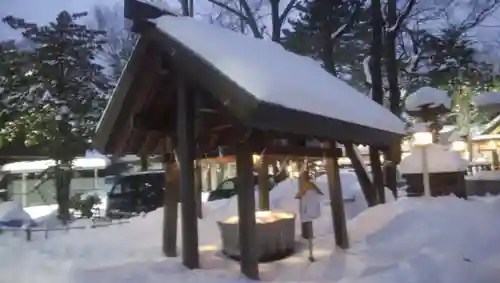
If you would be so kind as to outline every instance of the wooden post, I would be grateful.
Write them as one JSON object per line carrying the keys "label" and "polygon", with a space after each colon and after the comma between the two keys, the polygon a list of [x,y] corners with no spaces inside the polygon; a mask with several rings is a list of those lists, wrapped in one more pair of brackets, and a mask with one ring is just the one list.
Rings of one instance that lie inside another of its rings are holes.
{"label": "wooden post", "polygon": [[195,110],[193,93],[186,90],[186,83],[181,78],[177,82],[178,91],[177,94],[177,133],[178,142],[177,143],[180,174],[180,195],[182,216],[181,220],[182,234],[182,261],[185,266],[190,269],[199,268],[198,232],[196,207],[196,197],[194,177],[195,143],[194,132]]}
{"label": "wooden post", "polygon": [[497,149],[496,149],[492,151],[492,171],[498,170],[498,169],[500,165],[499,156]]}
{"label": "wooden post", "polygon": [[171,150],[170,141],[167,137],[166,146],[166,152],[164,161],[165,175],[164,205],[163,227],[162,248],[164,255],[168,257],[177,257],[177,235],[178,211],[179,189],[179,169],[172,151]]}
{"label": "wooden post", "polygon": [[200,160],[198,160],[197,162],[196,160],[195,173],[195,188],[197,196],[196,198],[197,202],[197,215],[199,219],[203,219],[202,202],[202,165]]}
{"label": "wooden post", "polygon": [[327,176],[329,190],[331,211],[336,243],[338,247],[345,249],[349,248],[349,243],[346,224],[346,220],[344,208],[343,198],[340,179],[340,175],[338,163],[338,156],[327,156],[325,162],[325,168]]}
{"label": "wooden post", "polygon": [[250,279],[258,280],[259,276],[257,251],[254,246],[256,237],[255,200],[253,178],[253,162],[252,153],[247,144],[241,143],[238,147],[236,155],[237,169],[237,180],[238,196],[237,194],[239,223],[238,227],[240,248],[240,268],[242,273]]}
{"label": "wooden post", "polygon": [[141,171],[148,171],[149,167],[149,163],[148,156],[140,156],[140,161]]}
{"label": "wooden post", "polygon": [[268,170],[269,166],[268,158],[264,154],[258,162],[257,166],[258,166],[258,175],[259,197],[259,210],[266,211],[270,210],[270,183]]}
{"label": "wooden post", "polygon": [[[298,191],[300,192],[303,186],[305,186],[305,182],[307,182],[308,174],[307,169],[304,162],[300,159],[296,161],[297,168],[295,169],[299,170],[298,185]],[[301,222],[301,237],[308,240],[313,238],[314,237],[313,232],[313,225],[312,221],[307,221],[309,222]]]}

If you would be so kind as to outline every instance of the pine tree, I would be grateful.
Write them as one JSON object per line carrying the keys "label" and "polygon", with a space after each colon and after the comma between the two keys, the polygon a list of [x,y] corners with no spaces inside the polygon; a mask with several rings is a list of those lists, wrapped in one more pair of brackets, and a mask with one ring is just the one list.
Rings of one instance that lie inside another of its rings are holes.
{"label": "pine tree", "polygon": [[[303,0],[298,5],[298,10],[301,12],[298,18],[290,21],[291,29],[284,31],[285,38],[283,40],[283,44],[288,50],[320,61],[325,48],[329,48],[333,54],[334,60],[331,73],[351,83],[354,87],[363,88],[364,84],[363,61],[369,51],[370,32],[371,30],[369,12],[363,4],[364,0],[355,0],[351,1],[343,0]],[[331,31],[327,41],[325,40],[324,28]],[[328,26],[325,28],[325,18],[328,22]]]}
{"label": "pine tree", "polygon": [[49,155],[60,165],[56,167],[56,198],[59,205],[59,215],[62,221],[66,222],[69,218],[69,200],[71,177],[71,161],[89,147],[89,143],[100,115],[105,105],[110,85],[102,71],[103,67],[96,63],[96,53],[102,49],[104,32],[97,30],[90,29],[86,26],[78,23],[79,18],[85,17],[87,13],[78,13],[74,14],[64,11],[59,13],[55,21],[44,26],[40,26],[12,16],[5,17],[4,21],[14,29],[21,31],[23,37],[33,43],[34,47],[29,56],[30,74],[29,91],[24,98],[20,97],[13,102],[17,105],[25,105],[33,115],[27,115],[34,118],[40,128],[32,128],[29,134],[34,135],[38,141],[43,141]]}

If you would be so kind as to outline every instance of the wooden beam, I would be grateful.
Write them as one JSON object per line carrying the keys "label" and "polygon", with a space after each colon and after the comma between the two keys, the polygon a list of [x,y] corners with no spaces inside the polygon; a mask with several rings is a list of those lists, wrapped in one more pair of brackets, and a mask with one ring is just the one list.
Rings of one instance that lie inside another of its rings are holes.
{"label": "wooden beam", "polygon": [[249,278],[255,280],[259,280],[258,259],[257,251],[255,248],[255,239],[257,239],[257,234],[255,212],[255,202],[253,178],[253,163],[252,152],[246,143],[239,143],[236,156],[237,178],[238,196],[237,194],[239,223],[238,227],[239,231],[240,257],[240,268],[242,273]]}
{"label": "wooden beam", "polygon": [[134,132],[132,125],[131,117],[143,106],[146,100],[150,98],[152,92],[151,90],[157,77],[157,71],[159,67],[158,61],[155,54],[157,54],[156,50],[149,48],[148,53],[153,55],[147,57],[148,59],[142,63],[137,74],[135,76],[132,86],[127,94],[130,98],[125,100],[124,105],[124,109],[119,110],[126,112],[118,117],[121,121],[122,125],[118,130],[115,140],[117,143],[113,144],[113,154],[118,156],[122,154],[126,146],[129,139],[128,137]]}
{"label": "wooden beam", "polygon": [[346,219],[345,215],[341,184],[340,179],[340,174],[337,157],[327,156],[325,159],[325,168],[327,176],[330,198],[330,203],[332,216],[332,220],[334,229],[336,244],[341,248],[345,249],[349,248],[349,243],[346,224]]}
{"label": "wooden beam", "polygon": [[178,141],[177,144],[180,173],[180,194],[182,214],[182,260],[184,265],[190,269],[199,268],[198,232],[196,206],[196,197],[194,177],[195,144],[194,129],[194,122],[195,118],[193,93],[186,90],[186,83],[181,77],[177,82],[177,137]]}

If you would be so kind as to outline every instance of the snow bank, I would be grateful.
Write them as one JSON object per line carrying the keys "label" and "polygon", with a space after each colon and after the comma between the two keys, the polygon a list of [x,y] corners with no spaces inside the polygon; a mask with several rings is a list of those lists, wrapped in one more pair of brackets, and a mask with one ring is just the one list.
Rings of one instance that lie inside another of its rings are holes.
{"label": "snow bank", "polygon": [[451,99],[446,92],[441,90],[430,87],[423,87],[418,90],[407,97],[405,101],[405,108],[410,111],[416,111],[421,109],[425,106],[428,106],[430,108],[437,108],[441,106],[451,110]]}
{"label": "snow bank", "polygon": [[54,205],[48,205],[32,206],[24,207],[24,209],[30,216],[33,220],[37,221],[37,219],[44,217],[52,213],[58,209],[58,205],[56,204],[52,204]]}
{"label": "snow bank", "polygon": [[[432,144],[427,147],[428,166],[429,172],[458,172],[467,170],[468,162],[460,156],[457,152],[448,150],[446,146],[438,144]],[[399,170],[401,174],[411,174],[422,173],[422,157],[421,148],[417,147],[413,147],[409,155],[404,158],[399,165]]]}
{"label": "snow bank", "polygon": [[500,180],[500,171],[480,171],[471,176],[467,176],[466,179],[471,180]]}
{"label": "snow bank", "polygon": [[5,202],[0,203],[0,226],[4,225],[11,227],[20,227],[27,224],[31,224],[32,219],[29,214],[25,212],[20,204],[16,202],[11,201]]}
{"label": "snow bank", "polygon": [[[323,69],[313,60],[307,57],[297,55],[287,51],[280,45],[272,41],[258,39],[238,33],[222,27],[205,23],[191,18],[165,16],[156,20],[157,27],[166,34],[194,52],[259,100],[293,109],[299,110],[374,128],[401,134],[405,134],[405,127],[403,122],[387,110],[347,84],[331,75]],[[352,111],[352,104],[363,108],[363,111]]]}
{"label": "snow bank", "polygon": [[500,105],[500,92],[484,92],[486,93],[481,93],[473,97],[473,103],[478,107],[483,107],[495,105]]}

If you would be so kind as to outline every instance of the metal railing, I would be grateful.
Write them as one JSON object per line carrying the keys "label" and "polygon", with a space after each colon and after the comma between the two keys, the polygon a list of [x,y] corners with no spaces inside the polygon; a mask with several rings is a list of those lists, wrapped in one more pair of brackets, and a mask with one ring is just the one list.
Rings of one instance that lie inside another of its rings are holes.
{"label": "metal railing", "polygon": [[68,232],[71,230],[77,230],[92,229],[108,227],[116,225],[120,225],[125,224],[130,222],[129,220],[109,221],[99,221],[99,218],[93,218],[90,225],[69,225],[50,228],[44,227],[33,227],[29,226],[17,227],[0,227],[0,232],[10,232],[15,234],[20,233],[24,233],[26,241],[31,241],[33,233],[44,233],[44,238],[48,240],[49,232],[58,231],[64,231]]}

